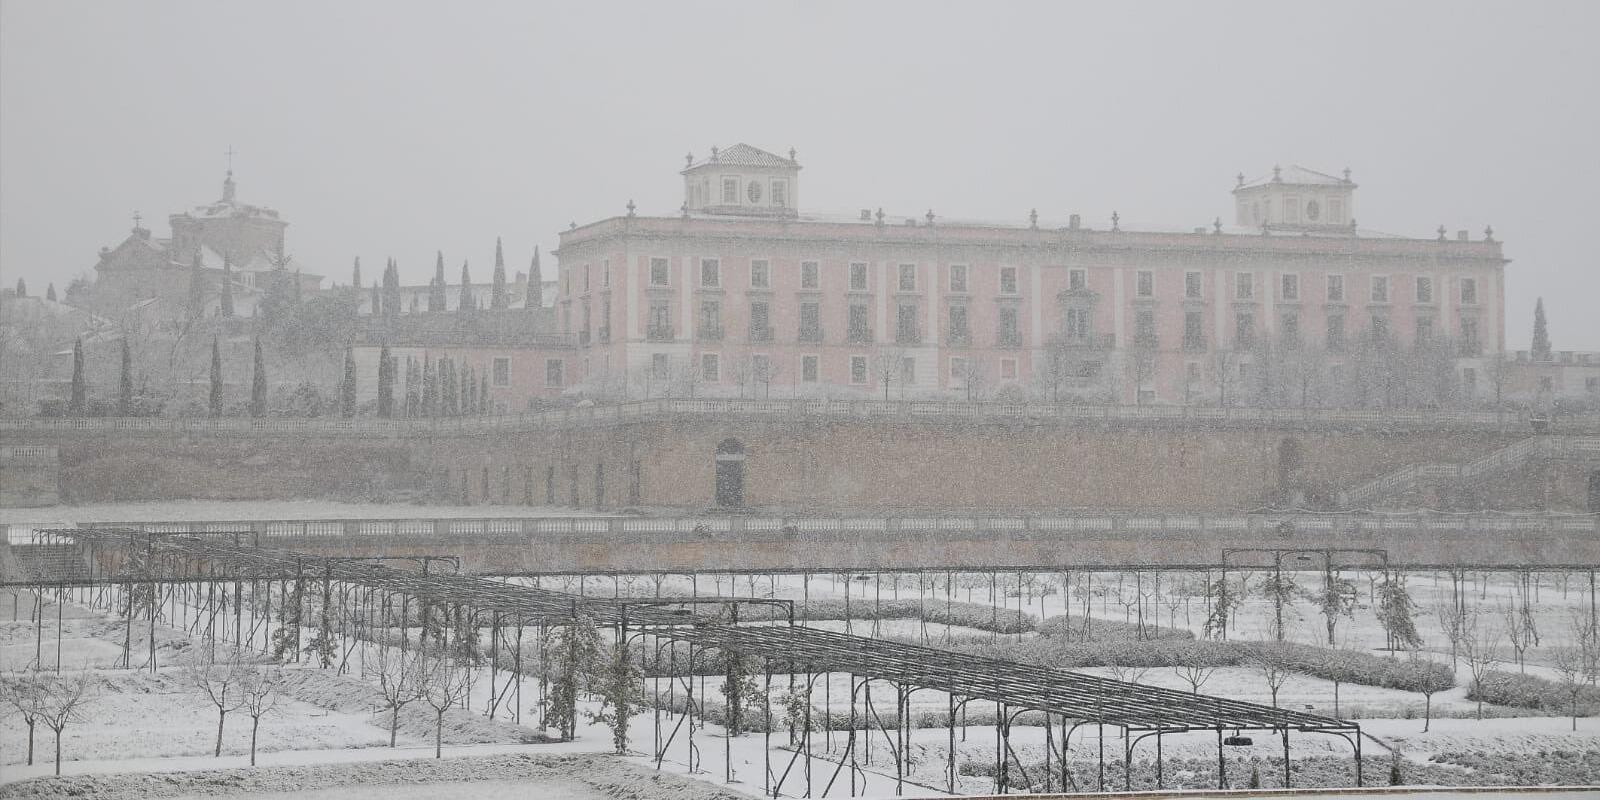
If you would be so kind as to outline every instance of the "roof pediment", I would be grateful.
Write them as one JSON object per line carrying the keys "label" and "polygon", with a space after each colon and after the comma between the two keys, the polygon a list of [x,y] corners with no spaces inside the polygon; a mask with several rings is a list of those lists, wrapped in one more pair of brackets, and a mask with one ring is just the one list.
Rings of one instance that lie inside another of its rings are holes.
{"label": "roof pediment", "polygon": [[1275,184],[1297,186],[1339,186],[1352,185],[1348,180],[1316,171],[1297,165],[1292,165],[1287,168],[1275,168],[1274,173],[1247,181],[1237,186],[1235,190],[1255,188]]}

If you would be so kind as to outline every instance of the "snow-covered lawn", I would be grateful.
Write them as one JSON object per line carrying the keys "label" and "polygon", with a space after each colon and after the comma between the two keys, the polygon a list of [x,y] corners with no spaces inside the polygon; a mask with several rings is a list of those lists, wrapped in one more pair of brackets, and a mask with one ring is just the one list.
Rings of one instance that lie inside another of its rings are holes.
{"label": "snow-covered lawn", "polygon": [[608,516],[560,506],[488,505],[429,505],[394,503],[368,504],[331,501],[230,501],[184,500],[154,502],[69,505],[40,508],[0,508],[0,525],[69,526],[78,523],[105,522],[153,522],[336,519],[535,517]]}

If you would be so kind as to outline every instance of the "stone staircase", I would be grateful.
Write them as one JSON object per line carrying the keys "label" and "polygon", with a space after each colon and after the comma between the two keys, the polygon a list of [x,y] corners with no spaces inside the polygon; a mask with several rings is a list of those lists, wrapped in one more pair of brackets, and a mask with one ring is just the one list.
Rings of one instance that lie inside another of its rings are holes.
{"label": "stone staircase", "polygon": [[1336,493],[1335,498],[1339,509],[1365,509],[1392,497],[1414,491],[1428,483],[1472,483],[1502,475],[1536,461],[1558,459],[1600,464],[1600,436],[1532,436],[1496,450],[1470,461],[1457,464],[1427,463],[1406,465]]}

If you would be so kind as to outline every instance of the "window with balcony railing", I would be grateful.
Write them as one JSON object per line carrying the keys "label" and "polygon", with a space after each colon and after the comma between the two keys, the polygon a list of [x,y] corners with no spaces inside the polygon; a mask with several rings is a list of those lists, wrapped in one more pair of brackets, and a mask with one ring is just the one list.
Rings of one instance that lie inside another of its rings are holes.
{"label": "window with balcony railing", "polygon": [[651,325],[647,327],[647,341],[658,342],[672,341],[674,338],[674,330],[670,324],[665,324],[661,325]]}
{"label": "window with balcony railing", "polygon": [[868,307],[863,304],[855,304],[850,306],[849,315],[849,323],[847,333],[847,341],[851,343],[869,343],[873,341],[872,331],[868,319]]}
{"label": "window with balcony railing", "polygon": [[1004,308],[999,310],[997,340],[997,345],[1001,347],[1017,347],[1021,345],[1021,339],[1016,308]]}
{"label": "window with balcony railing", "polygon": [[949,308],[948,319],[948,333],[947,340],[950,345],[961,346],[971,345],[971,334],[966,306],[961,305],[953,305]]}
{"label": "window with balcony railing", "polygon": [[896,342],[900,344],[920,344],[920,333],[917,323],[917,306],[910,304],[902,304],[897,308]]}
{"label": "window with balcony railing", "polygon": [[800,308],[800,314],[798,336],[799,342],[814,343],[821,342],[823,337],[820,321],[820,305],[816,303],[801,303]]}
{"label": "window with balcony railing", "polygon": [[610,328],[607,326],[601,326],[597,332],[597,339],[600,344],[605,344],[609,343],[611,339],[610,332]]}

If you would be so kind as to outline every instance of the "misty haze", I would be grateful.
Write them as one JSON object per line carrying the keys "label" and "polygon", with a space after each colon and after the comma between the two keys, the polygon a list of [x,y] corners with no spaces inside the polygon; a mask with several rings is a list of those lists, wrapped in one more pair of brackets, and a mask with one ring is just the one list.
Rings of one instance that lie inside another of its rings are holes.
{"label": "misty haze", "polygon": [[1600,285],[1592,243],[1600,111],[1600,8],[1590,3],[637,3],[633,4],[0,0],[0,797],[641,800],[768,797],[1217,796],[1576,798],[1600,795]]}

